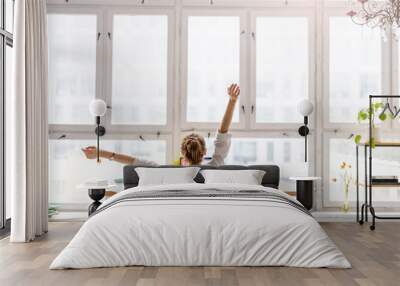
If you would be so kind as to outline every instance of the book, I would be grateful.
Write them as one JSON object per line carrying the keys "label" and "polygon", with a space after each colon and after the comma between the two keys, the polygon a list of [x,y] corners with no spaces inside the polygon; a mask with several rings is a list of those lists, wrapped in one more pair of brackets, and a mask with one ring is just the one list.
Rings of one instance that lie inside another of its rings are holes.
{"label": "book", "polygon": [[372,176],[372,183],[375,184],[399,184],[399,178],[396,176]]}

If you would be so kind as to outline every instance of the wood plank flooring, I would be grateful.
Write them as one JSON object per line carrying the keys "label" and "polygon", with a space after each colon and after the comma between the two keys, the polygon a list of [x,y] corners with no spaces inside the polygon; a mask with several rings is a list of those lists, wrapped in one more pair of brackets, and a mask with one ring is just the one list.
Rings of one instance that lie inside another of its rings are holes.
{"label": "wood plank flooring", "polygon": [[361,226],[354,223],[323,223],[322,225],[332,239],[345,254],[352,264],[353,268],[348,270],[334,269],[307,269],[280,267],[139,267],[109,268],[82,270],[63,270],[51,271],[47,268],[54,258],[66,245],[80,227],[81,223],[58,223],[50,223],[50,230],[47,235],[30,244],[10,244],[7,239],[0,240],[0,286],[30,285],[29,286],[44,285],[66,286],[82,285],[86,286],[93,285],[178,286],[184,285],[203,286],[225,285],[230,286],[299,285],[344,285],[349,286],[356,285],[367,286],[376,285],[381,286],[400,285],[400,222],[379,222],[375,232],[370,232],[367,225]]}

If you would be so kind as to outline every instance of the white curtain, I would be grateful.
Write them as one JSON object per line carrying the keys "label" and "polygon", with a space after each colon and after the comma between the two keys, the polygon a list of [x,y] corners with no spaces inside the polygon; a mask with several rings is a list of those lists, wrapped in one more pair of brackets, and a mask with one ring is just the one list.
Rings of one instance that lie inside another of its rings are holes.
{"label": "white curtain", "polygon": [[12,206],[11,215],[11,233],[10,242],[27,242],[32,240],[46,232],[48,227],[48,220],[47,211],[48,207],[47,156],[48,133],[47,120],[47,38],[46,15],[46,0],[15,0],[14,39],[14,71],[13,94],[10,100],[10,109],[7,114],[9,122],[8,136],[10,144],[6,147],[9,153],[8,172],[10,181]]}

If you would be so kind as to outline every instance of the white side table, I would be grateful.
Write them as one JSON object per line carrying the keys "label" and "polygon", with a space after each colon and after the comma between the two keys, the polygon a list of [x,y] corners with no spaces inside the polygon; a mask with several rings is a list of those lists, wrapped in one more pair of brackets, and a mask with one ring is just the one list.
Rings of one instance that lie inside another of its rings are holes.
{"label": "white side table", "polygon": [[314,190],[313,182],[322,179],[319,177],[291,177],[288,179],[296,181],[296,196],[298,201],[303,204],[303,206],[309,210],[311,210],[313,206],[313,188]]}
{"label": "white side table", "polygon": [[100,185],[94,184],[88,184],[84,183],[77,186],[77,188],[82,189],[87,189],[89,197],[93,200],[93,202],[88,208],[88,213],[89,217],[93,212],[95,212],[97,209],[101,204],[100,200],[103,199],[106,194],[106,190],[115,187],[115,185],[113,184],[98,184]]}

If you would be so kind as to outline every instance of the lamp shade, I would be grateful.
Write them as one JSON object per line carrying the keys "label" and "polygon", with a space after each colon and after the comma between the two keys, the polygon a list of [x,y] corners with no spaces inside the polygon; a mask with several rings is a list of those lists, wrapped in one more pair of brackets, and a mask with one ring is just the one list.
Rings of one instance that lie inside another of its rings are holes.
{"label": "lamp shade", "polygon": [[95,99],[93,100],[92,100],[89,106],[89,110],[92,115],[95,116],[104,116],[106,112],[107,108],[107,106],[105,102],[103,100],[99,99]]}
{"label": "lamp shade", "polygon": [[298,111],[301,115],[305,117],[306,116],[310,115],[313,111],[314,107],[312,103],[308,99],[304,99],[299,102],[297,107]]}

